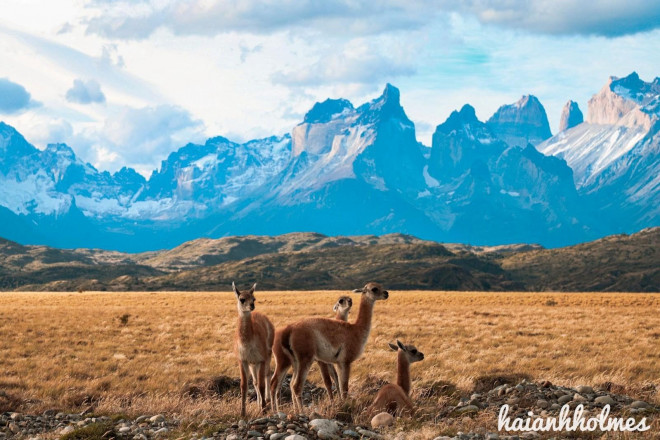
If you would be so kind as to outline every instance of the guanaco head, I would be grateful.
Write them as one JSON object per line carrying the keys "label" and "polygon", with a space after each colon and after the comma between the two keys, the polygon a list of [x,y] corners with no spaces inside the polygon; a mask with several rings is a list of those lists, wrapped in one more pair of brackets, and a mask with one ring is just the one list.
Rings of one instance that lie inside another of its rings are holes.
{"label": "guanaco head", "polygon": [[409,363],[412,363],[422,361],[424,358],[424,354],[416,349],[415,345],[406,345],[402,344],[399,340],[396,340],[396,344],[388,343],[389,346],[393,351],[397,351],[401,350],[407,358]]}
{"label": "guanaco head", "polygon": [[249,313],[255,309],[255,302],[254,291],[257,285],[256,283],[247,291],[242,292],[237,289],[234,282],[232,282],[232,287],[237,297],[237,305],[239,314]]}
{"label": "guanaco head", "polygon": [[341,296],[337,301],[333,308],[333,310],[336,314],[341,320],[346,321],[352,306],[352,299],[347,296]]}
{"label": "guanaco head", "polygon": [[384,300],[388,298],[389,294],[387,290],[384,290],[381,284],[374,282],[369,282],[361,289],[354,289],[353,292],[357,293],[361,293],[372,301],[380,300]]}

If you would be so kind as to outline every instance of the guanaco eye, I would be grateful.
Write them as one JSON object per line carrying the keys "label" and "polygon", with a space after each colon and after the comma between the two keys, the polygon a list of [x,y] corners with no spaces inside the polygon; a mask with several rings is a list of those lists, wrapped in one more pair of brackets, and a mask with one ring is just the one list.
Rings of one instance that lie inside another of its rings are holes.
{"label": "guanaco eye", "polygon": [[413,355],[417,354],[418,351],[416,349],[412,349],[411,352]]}
{"label": "guanaco eye", "polygon": [[240,301],[241,303],[245,303],[245,299],[243,298],[241,298]]}
{"label": "guanaco eye", "polygon": [[370,290],[374,293],[376,293],[378,290],[378,288],[376,287],[374,287]]}

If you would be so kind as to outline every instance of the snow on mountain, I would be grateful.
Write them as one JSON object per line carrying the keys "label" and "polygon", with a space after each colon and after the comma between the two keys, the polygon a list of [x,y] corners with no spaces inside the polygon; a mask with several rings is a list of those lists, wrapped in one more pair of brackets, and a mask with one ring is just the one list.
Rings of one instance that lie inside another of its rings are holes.
{"label": "snow on mountain", "polygon": [[203,144],[189,144],[170,154],[147,180],[128,167],[115,173],[101,172],[77,158],[73,150],[64,144],[50,144],[42,151],[29,144],[14,128],[0,122],[0,221],[4,226],[0,236],[25,242],[65,246],[93,246],[134,251],[170,247],[197,237],[313,231],[332,235],[406,233],[429,239],[489,244],[536,242],[551,246],[573,243],[608,234],[657,225],[660,209],[659,129],[660,79],[648,84],[634,74],[622,79],[613,78],[590,102],[587,121],[582,123],[578,106],[568,102],[562,118],[564,129],[551,138],[545,110],[536,97],[527,94],[515,104],[502,106],[486,123],[478,120],[470,104],[451,114],[434,132],[431,148],[421,146],[415,136],[415,126],[401,106],[399,90],[388,83],[380,96],[357,107],[345,99],[329,99],[315,104],[291,133],[239,144],[220,136],[209,139]]}
{"label": "snow on mountain", "polygon": [[583,115],[577,103],[571,100],[569,100],[565,105],[562,110],[559,127],[559,132],[561,132],[578,125],[583,122]]}
{"label": "snow on mountain", "polygon": [[653,135],[653,127],[658,123],[658,115],[652,112],[653,106],[660,98],[660,86],[655,83],[644,83],[635,72],[627,77],[620,79],[612,77],[608,82],[590,101],[586,122],[560,133],[538,146],[539,151],[565,159],[574,172],[576,186],[581,187],[590,187],[597,180],[599,175],[614,166],[646,138]]}
{"label": "snow on mountain", "polygon": [[508,145],[513,146],[525,147],[529,144],[536,145],[551,137],[551,134],[546,112],[539,99],[532,95],[525,95],[520,100],[513,104],[501,106],[486,123],[497,138],[505,141]]}

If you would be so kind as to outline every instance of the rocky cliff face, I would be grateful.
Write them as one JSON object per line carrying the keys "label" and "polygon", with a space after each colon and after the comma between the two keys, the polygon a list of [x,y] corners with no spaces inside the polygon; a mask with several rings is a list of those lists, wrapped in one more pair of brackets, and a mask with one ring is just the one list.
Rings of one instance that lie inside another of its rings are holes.
{"label": "rocky cliff face", "polygon": [[536,145],[545,140],[551,137],[547,115],[544,108],[536,97],[532,95],[525,95],[516,103],[500,107],[490,119],[486,123],[489,128],[494,134],[498,138],[505,141],[508,145],[513,146],[525,147],[529,144]]}
{"label": "rocky cliff face", "polygon": [[559,132],[562,132],[573,127],[577,126],[583,122],[583,115],[579,108],[577,103],[571,100],[569,100],[565,105],[562,110],[559,126]]}

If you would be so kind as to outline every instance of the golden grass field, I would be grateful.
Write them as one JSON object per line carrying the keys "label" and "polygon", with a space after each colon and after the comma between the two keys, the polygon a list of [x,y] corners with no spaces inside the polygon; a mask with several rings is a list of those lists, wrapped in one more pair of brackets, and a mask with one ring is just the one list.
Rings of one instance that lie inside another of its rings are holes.
{"label": "golden grass field", "polygon": [[[95,401],[95,411],[109,413],[170,413],[186,417],[238,418],[238,399],[191,399],[182,392],[190,383],[202,383],[220,375],[239,376],[232,346],[237,316],[234,293],[226,292],[0,293],[0,388],[25,412],[37,412],[48,408],[79,409]],[[350,393],[359,400],[366,383],[376,378],[395,380],[395,355],[386,345],[396,338],[415,345],[426,354],[425,361],[412,365],[413,391],[436,381],[446,381],[469,394],[478,378],[489,375],[519,374],[565,386],[614,384],[613,391],[660,404],[660,396],[648,392],[650,384],[660,390],[660,294],[563,293],[517,293],[390,291],[390,299],[376,303],[372,331],[363,358],[354,363]],[[269,316],[277,328],[304,316],[332,316],[331,306],[343,291],[275,292],[256,292],[257,309]],[[397,429],[408,428],[424,438],[452,428],[445,426],[422,426],[402,421]],[[492,428],[497,422],[491,415],[481,415],[466,425]],[[359,302],[358,295],[352,293],[355,305],[349,319],[355,319]],[[309,379],[321,385],[316,366]],[[437,399],[430,403],[430,411],[443,401]],[[256,404],[251,405],[253,415],[257,415]]]}

